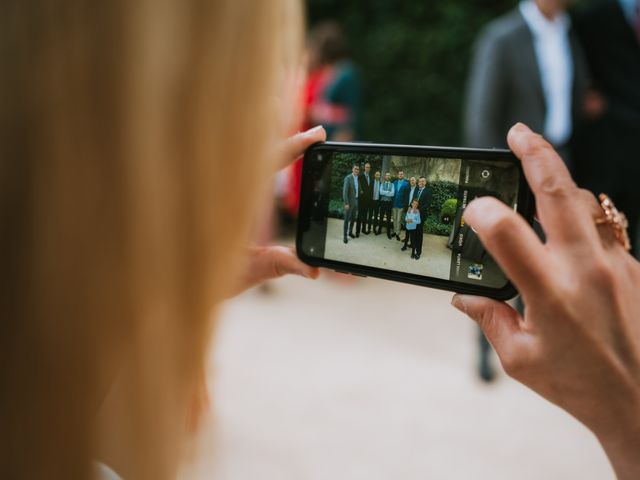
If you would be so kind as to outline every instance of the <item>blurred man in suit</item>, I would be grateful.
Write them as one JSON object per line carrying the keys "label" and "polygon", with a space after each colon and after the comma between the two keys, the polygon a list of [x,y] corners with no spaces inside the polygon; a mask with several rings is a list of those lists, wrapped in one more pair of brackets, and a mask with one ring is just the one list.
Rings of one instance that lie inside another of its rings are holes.
{"label": "blurred man in suit", "polygon": [[640,136],[640,0],[608,0],[599,2],[576,16],[576,29],[582,42],[593,79],[594,94],[590,98],[589,107],[590,118],[578,132],[577,145],[580,162],[577,166],[576,176],[579,183],[595,193],[606,192],[613,198],[617,207],[627,215],[629,222],[629,232],[634,253],[638,257],[638,220],[640,216],[640,154],[637,146]]}
{"label": "blurred man in suit", "polygon": [[[535,131],[542,132],[572,170],[572,136],[583,115],[583,105],[588,79],[586,61],[566,10],[573,0],[524,0],[510,12],[490,23],[481,34],[476,42],[468,86],[465,120],[465,140],[469,147],[506,147],[506,134],[514,123],[523,122]],[[495,376],[489,361],[490,345],[480,331],[481,349],[479,372],[482,379],[489,381]],[[524,309],[520,302],[518,310]]]}
{"label": "blurred man in suit", "polygon": [[573,0],[524,0],[512,11],[489,24],[478,38],[475,49],[468,86],[465,122],[465,135],[467,145],[475,147],[506,147],[506,135],[510,127],[517,122],[523,122],[535,131],[542,132],[567,163],[571,163],[570,143],[575,125],[582,116],[584,95],[587,83],[586,63],[566,10]]}
{"label": "blurred man in suit", "polygon": [[344,220],[343,240],[345,244],[349,242],[347,236],[348,234],[351,238],[355,238],[353,231],[354,224],[358,223],[358,202],[362,192],[359,180],[359,174],[360,170],[359,165],[355,164],[352,167],[352,173],[345,177],[343,183]]}
{"label": "blurred man in suit", "polygon": [[364,166],[364,171],[360,176],[359,182],[362,190],[362,195],[359,200],[358,223],[356,229],[356,237],[361,232],[367,236],[370,232],[370,219],[372,212],[373,187],[374,181],[370,174],[371,166],[367,161]]}

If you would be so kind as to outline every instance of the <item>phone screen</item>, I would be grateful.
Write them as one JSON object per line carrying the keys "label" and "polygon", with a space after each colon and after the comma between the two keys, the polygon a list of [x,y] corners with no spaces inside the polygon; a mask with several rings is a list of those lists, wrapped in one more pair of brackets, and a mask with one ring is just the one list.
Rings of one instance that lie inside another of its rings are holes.
{"label": "phone screen", "polygon": [[501,151],[473,155],[470,151],[451,150],[408,154],[394,154],[372,151],[364,152],[335,149],[326,145],[308,151],[305,160],[297,247],[302,250],[302,258],[322,260],[319,264],[341,271],[380,274],[398,274],[419,283],[419,278],[440,280],[500,290],[508,284],[508,279],[464,219],[465,208],[475,197],[489,195],[497,198],[517,211],[523,177],[520,166],[509,152]]}

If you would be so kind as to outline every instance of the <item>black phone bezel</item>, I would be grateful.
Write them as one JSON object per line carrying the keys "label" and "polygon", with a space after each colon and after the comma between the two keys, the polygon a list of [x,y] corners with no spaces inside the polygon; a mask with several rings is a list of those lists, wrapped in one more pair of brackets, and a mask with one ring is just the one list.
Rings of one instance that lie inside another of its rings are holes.
{"label": "black phone bezel", "polygon": [[[302,249],[303,219],[311,216],[313,205],[312,187],[317,173],[323,169],[319,168],[317,157],[318,152],[331,152],[338,151],[356,153],[410,156],[438,156],[446,158],[502,160],[514,163],[520,171],[520,183],[518,193],[518,213],[523,216],[528,223],[532,225],[535,209],[533,195],[526,181],[520,162],[510,150],[500,149],[480,149],[445,147],[343,142],[324,142],[314,144],[306,150],[303,161],[300,190],[300,200],[296,233],[296,252],[301,261],[311,266],[331,269],[338,272],[377,278],[460,293],[484,296],[500,300],[509,300],[519,293],[509,280],[503,288],[496,288],[422,276],[414,274],[397,272],[345,262],[309,256]],[[319,165],[326,163],[332,157],[328,155]]]}

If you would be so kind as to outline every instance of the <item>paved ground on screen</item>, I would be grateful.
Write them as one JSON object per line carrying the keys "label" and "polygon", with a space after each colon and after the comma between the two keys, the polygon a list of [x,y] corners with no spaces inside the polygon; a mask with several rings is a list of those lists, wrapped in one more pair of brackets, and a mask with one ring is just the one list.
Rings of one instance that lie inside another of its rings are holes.
{"label": "paved ground on screen", "polygon": [[[365,235],[361,233],[360,237],[355,239],[349,238],[349,244],[343,244],[343,220],[329,218],[327,229],[327,240],[325,246],[325,257],[330,259],[395,270],[446,279],[450,278],[451,251],[447,246],[448,237],[428,234],[424,235],[422,255],[418,261],[410,258],[411,250],[401,251],[402,243],[394,239],[388,240],[385,228],[379,236],[373,234]],[[403,240],[405,232],[400,233]]]}

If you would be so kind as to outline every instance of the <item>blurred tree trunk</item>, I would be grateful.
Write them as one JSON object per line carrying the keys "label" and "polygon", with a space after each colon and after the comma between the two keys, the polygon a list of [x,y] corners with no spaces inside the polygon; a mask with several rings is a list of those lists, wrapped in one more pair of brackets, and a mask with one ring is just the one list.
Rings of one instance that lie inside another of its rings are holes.
{"label": "blurred tree trunk", "polygon": [[391,156],[389,155],[384,155],[382,159],[382,166],[381,170],[382,180],[384,180],[384,175],[385,173],[390,171],[390,164]]}

